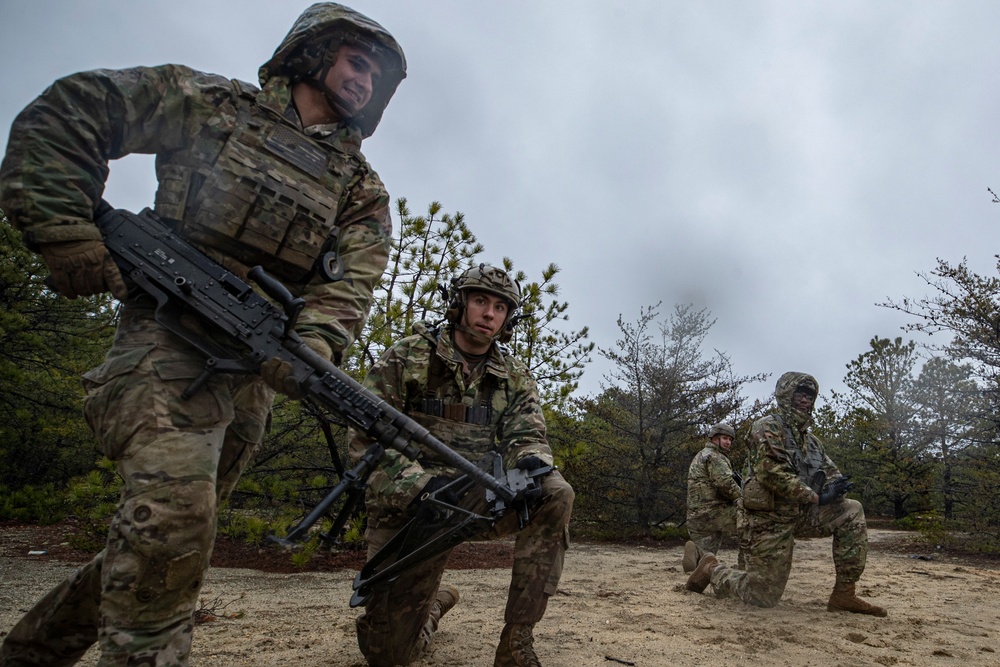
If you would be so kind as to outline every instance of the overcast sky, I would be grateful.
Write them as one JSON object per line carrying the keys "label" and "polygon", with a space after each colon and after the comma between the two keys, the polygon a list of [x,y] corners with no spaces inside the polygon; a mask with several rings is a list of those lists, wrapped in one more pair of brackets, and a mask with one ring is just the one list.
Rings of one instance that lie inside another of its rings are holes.
{"label": "overcast sky", "polygon": [[[364,151],[394,197],[406,197],[415,214],[437,199],[447,212],[462,211],[493,261],[508,255],[533,278],[555,261],[573,329],[588,325],[598,347],[614,347],[618,315],[634,322],[643,307],[662,301],[664,317],[680,302],[707,308],[717,320],[706,344],[729,354],[739,374],[772,374],[750,393],[765,397],[782,371],[799,370],[816,374],[822,389],[840,388],[846,364],[865,351],[872,336],[896,337],[908,319],[875,303],[928,293],[916,272],[933,269],[936,257],[968,263],[979,272],[992,272],[1000,212],[986,188],[1000,189],[1000,38],[1000,1],[737,2],[542,0],[495,2],[400,0],[351,4],[391,30],[406,51],[409,73]],[[82,69],[175,63],[251,81],[307,2],[272,1],[0,0],[0,145],[16,113],[57,77]],[[116,206],[138,209],[151,204],[155,186],[151,158],[131,157],[114,164],[106,196]],[[595,393],[609,367],[597,354],[582,381],[582,393]]]}

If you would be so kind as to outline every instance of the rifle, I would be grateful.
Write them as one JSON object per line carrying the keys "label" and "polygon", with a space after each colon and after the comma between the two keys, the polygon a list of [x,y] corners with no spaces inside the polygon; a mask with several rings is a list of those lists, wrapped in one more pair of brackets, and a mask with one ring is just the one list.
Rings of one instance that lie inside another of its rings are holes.
{"label": "rifle", "polygon": [[[257,265],[247,274],[280,308],[257,293],[254,288],[177,235],[150,208],[136,213],[114,208],[103,200],[95,213],[95,221],[104,236],[104,242],[123,275],[156,300],[155,320],[205,354],[204,371],[182,393],[185,399],[194,395],[214,373],[257,373],[262,362],[278,357],[292,365],[292,374],[305,397],[340,414],[348,422],[376,442],[353,470],[347,472],[334,490],[280,543],[300,539],[343,492],[354,489],[350,501],[355,502],[365,481],[384,454],[385,448],[394,449],[414,460],[422,447],[495,495],[503,508],[510,505],[519,493],[449,448],[423,427],[375,395],[328,360],[310,349],[293,329],[306,302],[293,296],[284,285]],[[218,344],[184,322],[192,317],[207,331],[225,334],[232,346]]]}

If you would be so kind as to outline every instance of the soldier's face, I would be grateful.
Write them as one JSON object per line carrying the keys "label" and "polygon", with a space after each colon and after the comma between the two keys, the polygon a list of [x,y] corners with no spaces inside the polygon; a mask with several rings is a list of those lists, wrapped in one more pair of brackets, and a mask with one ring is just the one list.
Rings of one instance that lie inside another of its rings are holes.
{"label": "soldier's face", "polygon": [[807,412],[811,411],[815,400],[815,395],[810,392],[801,389],[797,389],[793,394],[792,399],[792,407],[796,410],[803,412]]}
{"label": "soldier's face", "polygon": [[471,330],[473,334],[458,329],[455,333],[456,344],[462,351],[472,354],[482,354],[488,351],[493,342],[493,338],[503,327],[510,306],[504,299],[485,292],[470,292],[466,297],[466,304],[464,309],[461,324]]}
{"label": "soldier's face", "polygon": [[326,76],[325,82],[343,108],[337,111],[350,117],[359,113],[371,99],[374,88],[378,83],[382,73],[381,64],[371,55],[353,46],[341,45],[338,50],[336,57]]}
{"label": "soldier's face", "polygon": [[721,434],[713,437],[712,441],[724,451],[722,452],[729,452],[732,446],[733,441],[732,437],[727,435]]}
{"label": "soldier's face", "polygon": [[508,304],[504,299],[486,292],[472,292],[468,294],[465,312],[466,326],[491,338],[499,332],[505,321],[508,311]]}

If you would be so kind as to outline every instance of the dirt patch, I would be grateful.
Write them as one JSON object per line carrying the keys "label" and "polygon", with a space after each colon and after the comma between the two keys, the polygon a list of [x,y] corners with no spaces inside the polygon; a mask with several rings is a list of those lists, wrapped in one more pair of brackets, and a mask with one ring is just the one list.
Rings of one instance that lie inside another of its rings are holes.
{"label": "dirt patch", "polygon": [[[830,538],[798,541],[791,577],[781,602],[773,609],[750,608],[738,601],[685,591],[680,544],[647,543],[627,545],[575,543],[569,551],[559,592],[551,598],[545,618],[535,628],[536,647],[545,667],[700,665],[706,667],[742,665],[852,667],[856,665],[949,665],[980,667],[1000,665],[1000,614],[995,603],[1000,595],[1000,571],[996,561],[970,560],[938,549],[912,534],[878,529],[870,531],[871,551],[858,593],[889,610],[888,619],[828,612],[824,608],[834,580]],[[354,561],[322,560],[310,571],[288,571],[287,555],[240,547],[220,539],[217,558],[203,590],[203,603],[223,609],[215,621],[197,626],[191,664],[195,667],[364,666],[354,635],[354,619],[362,612],[347,605],[361,552],[336,556]],[[501,629],[513,543],[464,544],[444,579],[461,590],[461,602],[443,621],[430,655],[416,663],[417,667],[492,665],[494,648]],[[0,526],[0,635],[7,631],[26,608],[81,561],[80,554],[63,553],[58,530]],[[80,664],[85,667],[96,665],[96,652],[92,649]],[[29,546],[51,551],[46,556],[25,556]],[[722,562],[735,562],[735,552],[723,550]]]}
{"label": "dirt patch", "polygon": [[[294,564],[288,551],[273,545],[260,546],[237,541],[221,535],[216,542],[211,562],[212,568],[246,568],[271,573],[319,572],[346,569],[359,570],[365,562],[364,548],[350,549],[321,549],[306,564],[299,566]],[[80,532],[79,525],[71,521],[45,526],[0,521],[0,556],[75,564],[85,563],[93,557],[93,552],[74,548],[74,536]],[[510,568],[513,563],[513,540],[498,540],[490,542],[460,544],[453,552],[448,565],[449,569],[469,569]]]}

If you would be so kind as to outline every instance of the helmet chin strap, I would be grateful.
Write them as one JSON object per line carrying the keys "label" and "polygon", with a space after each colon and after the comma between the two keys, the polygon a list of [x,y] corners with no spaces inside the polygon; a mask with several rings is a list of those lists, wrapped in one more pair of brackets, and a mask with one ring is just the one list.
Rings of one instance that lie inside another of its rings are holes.
{"label": "helmet chin strap", "polygon": [[505,316],[503,324],[493,336],[488,336],[477,330],[470,327],[465,323],[468,316],[468,310],[465,291],[460,291],[459,296],[460,304],[457,317],[452,321],[452,325],[455,331],[460,331],[475,341],[484,344],[491,344],[499,341],[506,331],[510,322],[511,314],[510,312]]}
{"label": "helmet chin strap", "polygon": [[460,331],[477,341],[481,343],[493,343],[499,335],[499,333],[491,337],[485,335],[479,331],[471,328],[463,324],[456,323],[454,326],[457,331]]}
{"label": "helmet chin strap", "polygon": [[306,78],[302,80],[315,89],[322,93],[328,105],[342,120],[348,120],[357,115],[351,111],[350,102],[327,86],[325,82],[325,75],[330,67],[324,67],[316,78]]}
{"label": "helmet chin strap", "polygon": [[328,105],[339,117],[341,121],[349,120],[357,115],[352,109],[352,103],[329,87],[326,82],[329,72],[337,62],[338,52],[332,41],[327,43],[326,50],[329,55],[323,59],[323,64],[314,76],[301,79],[306,83],[321,93],[324,97]]}

